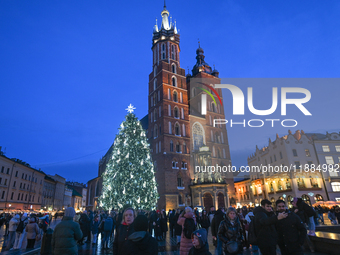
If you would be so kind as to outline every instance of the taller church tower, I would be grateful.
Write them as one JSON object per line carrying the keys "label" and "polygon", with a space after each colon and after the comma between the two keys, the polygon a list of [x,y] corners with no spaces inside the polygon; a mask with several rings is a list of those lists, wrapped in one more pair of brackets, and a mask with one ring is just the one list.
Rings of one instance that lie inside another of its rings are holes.
{"label": "taller church tower", "polygon": [[148,133],[152,151],[152,158],[154,162],[156,178],[158,185],[158,191],[160,195],[158,208],[171,209],[187,204],[187,199],[190,199],[190,191],[188,187],[190,183],[190,178],[188,165],[190,160],[188,146],[190,142],[189,126],[189,117],[188,94],[185,74],[185,70],[180,67],[179,46],[180,36],[177,30],[176,23],[169,22],[169,13],[164,4],[164,8],[161,13],[162,17],[161,27],[159,29],[156,21],[153,32],[152,44],[153,60],[152,71],[149,77],[149,88]]}
{"label": "taller church tower", "polygon": [[[187,206],[202,206],[208,209],[212,206],[219,207],[225,207],[229,205],[233,190],[233,177],[225,173],[195,173],[195,167],[199,165],[231,165],[226,126],[213,127],[212,123],[213,119],[225,119],[223,106],[214,103],[212,99],[207,101],[207,110],[206,115],[202,115],[193,105],[197,105],[196,101],[204,90],[195,89],[191,78],[208,79],[213,84],[220,83],[217,71],[212,69],[204,60],[204,52],[202,48],[197,48],[197,62],[192,71],[192,75],[185,76],[185,70],[180,67],[180,37],[175,23],[169,20],[169,12],[164,3],[164,8],[161,13],[162,21],[160,28],[156,23],[153,28],[152,47],[153,58],[152,65],[152,71],[149,75],[148,118],[148,136],[151,147],[152,158],[154,162],[156,179],[160,196],[157,207],[166,210]],[[219,88],[218,93],[221,99],[223,94]]]}

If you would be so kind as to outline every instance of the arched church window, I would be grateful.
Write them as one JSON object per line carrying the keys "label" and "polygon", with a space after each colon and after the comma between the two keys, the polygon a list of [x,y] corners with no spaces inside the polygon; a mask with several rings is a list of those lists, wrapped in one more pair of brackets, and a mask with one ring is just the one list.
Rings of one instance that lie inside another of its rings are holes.
{"label": "arched church window", "polygon": [[157,79],[154,79],[153,89],[156,90],[157,84]]}
{"label": "arched church window", "polygon": [[193,140],[194,146],[193,146],[194,151],[198,151],[201,146],[202,148],[204,141],[204,132],[202,127],[199,123],[195,123],[192,128]]}
{"label": "arched church window", "polygon": [[174,102],[178,102],[178,94],[175,90],[173,93],[173,98]]}
{"label": "arched church window", "polygon": [[172,47],[172,59],[175,60],[175,48],[173,44]]}
{"label": "arched church window", "polygon": [[179,176],[178,175],[177,181],[178,187],[182,187],[182,178]]}
{"label": "arched church window", "polygon": [[175,73],[176,73],[176,65],[174,64],[172,64],[172,72]]}
{"label": "arched church window", "polygon": [[176,77],[172,77],[172,86],[177,87],[177,84]]}
{"label": "arched church window", "polygon": [[177,140],[176,147],[176,152],[179,153],[180,151],[180,144]]}
{"label": "arched church window", "polygon": [[158,136],[158,128],[156,124],[154,127],[154,138],[157,138]]}
{"label": "arched church window", "polygon": [[179,137],[180,133],[180,127],[178,123],[176,123],[175,126],[175,135],[178,135]]}
{"label": "arched church window", "polygon": [[215,103],[213,103],[211,104],[212,108],[212,112],[216,112],[216,108]]}
{"label": "arched church window", "polygon": [[162,59],[165,59],[166,58],[165,51],[165,45],[163,42],[162,47],[162,54],[161,52],[162,56]]}
{"label": "arched church window", "polygon": [[197,96],[196,95],[196,89],[195,86],[192,90],[192,94],[191,97]]}
{"label": "arched church window", "polygon": [[173,142],[174,141],[170,140],[170,151],[173,152]]}
{"label": "arched church window", "polygon": [[174,107],[174,116],[175,118],[179,118],[179,111],[178,107]]}

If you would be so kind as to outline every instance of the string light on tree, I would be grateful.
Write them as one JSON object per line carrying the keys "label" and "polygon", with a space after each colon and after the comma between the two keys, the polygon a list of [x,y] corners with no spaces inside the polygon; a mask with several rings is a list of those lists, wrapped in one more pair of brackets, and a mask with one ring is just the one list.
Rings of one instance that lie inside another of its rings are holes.
{"label": "string light on tree", "polygon": [[118,135],[116,136],[110,159],[106,167],[106,170],[103,175],[103,189],[102,194],[99,199],[99,205],[106,209],[118,208],[120,209],[128,205],[138,209],[154,209],[159,198],[157,190],[157,186],[154,173],[154,167],[150,155],[150,150],[145,131],[133,112],[135,108],[130,104],[127,109],[128,113],[120,126]]}

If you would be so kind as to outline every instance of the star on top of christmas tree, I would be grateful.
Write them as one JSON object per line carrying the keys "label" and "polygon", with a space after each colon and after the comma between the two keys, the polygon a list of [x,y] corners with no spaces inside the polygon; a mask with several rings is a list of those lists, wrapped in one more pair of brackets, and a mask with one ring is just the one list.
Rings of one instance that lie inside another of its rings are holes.
{"label": "star on top of christmas tree", "polygon": [[131,103],[130,104],[127,109],[124,110],[126,110],[130,113],[134,112],[134,109],[136,109]]}

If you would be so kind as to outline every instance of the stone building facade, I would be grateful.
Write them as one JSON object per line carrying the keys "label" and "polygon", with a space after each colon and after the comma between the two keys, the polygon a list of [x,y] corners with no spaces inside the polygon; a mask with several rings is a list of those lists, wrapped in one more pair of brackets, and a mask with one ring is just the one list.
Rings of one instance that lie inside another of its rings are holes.
{"label": "stone building facade", "polygon": [[45,173],[39,170],[32,168],[26,163],[20,160],[16,159],[10,159],[3,155],[0,155],[0,209],[14,209],[27,210],[31,209],[36,210],[41,210]]}
{"label": "stone building facade", "polygon": [[45,210],[53,210],[54,206],[54,198],[56,185],[56,181],[52,178],[46,175],[44,179],[44,184],[42,200],[42,208]]}
{"label": "stone building facade", "polygon": [[65,187],[66,179],[61,176],[57,174],[53,175],[47,175],[51,178],[55,180],[56,184],[55,188],[54,201],[54,206],[53,210],[62,210],[64,207],[64,203]]}
{"label": "stone building facade", "polygon": [[325,134],[314,134],[311,136],[313,140],[315,149],[318,159],[318,164],[322,170],[322,173],[325,181],[328,199],[324,200],[336,201],[340,201],[340,167],[340,133],[332,132],[334,133],[327,133]]}
{"label": "stone building facade", "polygon": [[[269,139],[268,146],[259,149],[256,145],[256,152],[248,158],[248,165],[254,169],[265,166],[268,167],[268,171],[251,172],[251,188],[254,198],[255,205],[258,205],[262,199],[266,198],[273,202],[278,199],[285,200],[289,206],[293,197],[301,197],[306,203],[311,204],[321,200],[327,200],[327,198],[323,176],[320,172],[310,170],[312,165],[318,165],[318,158],[314,146],[312,138],[302,131],[298,130],[293,134],[290,130],[286,136],[279,137],[277,134],[275,142]],[[273,170],[269,171],[270,166]]]}

